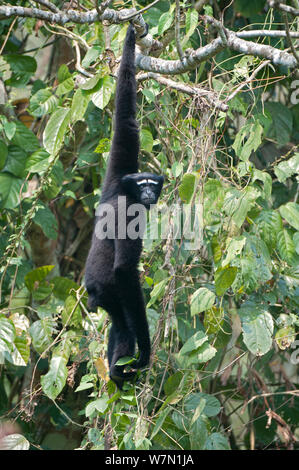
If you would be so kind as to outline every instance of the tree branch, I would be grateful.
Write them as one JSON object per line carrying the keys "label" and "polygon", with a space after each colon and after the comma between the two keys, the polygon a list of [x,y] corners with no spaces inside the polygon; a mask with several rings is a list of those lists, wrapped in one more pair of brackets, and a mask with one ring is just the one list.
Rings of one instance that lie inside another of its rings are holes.
{"label": "tree branch", "polygon": [[187,84],[178,82],[152,72],[137,75],[137,81],[142,81],[148,79],[153,79],[162,84],[168,87],[192,96],[200,98],[203,101],[209,103],[209,105],[226,113],[228,109],[228,105],[221,101],[218,96],[215,92],[194,86],[193,87]]}
{"label": "tree branch", "polygon": [[268,2],[270,7],[273,8],[275,8],[285,12],[288,13],[292,14],[294,16],[299,16],[299,9],[294,8],[283,3],[276,2],[278,1],[276,0],[269,0]]}

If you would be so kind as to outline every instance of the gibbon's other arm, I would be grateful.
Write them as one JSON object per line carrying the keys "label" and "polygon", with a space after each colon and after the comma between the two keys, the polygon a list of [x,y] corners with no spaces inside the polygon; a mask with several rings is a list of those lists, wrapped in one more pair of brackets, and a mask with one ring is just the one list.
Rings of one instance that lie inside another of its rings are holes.
{"label": "gibbon's other arm", "polygon": [[136,80],[135,76],[136,72],[135,61],[135,32],[134,27],[130,24],[128,28],[123,51],[121,63],[118,74],[117,83],[115,109],[115,126],[108,168],[108,173],[111,177],[116,176],[121,177],[129,173],[134,173],[138,171],[139,135],[139,130],[136,118]]}

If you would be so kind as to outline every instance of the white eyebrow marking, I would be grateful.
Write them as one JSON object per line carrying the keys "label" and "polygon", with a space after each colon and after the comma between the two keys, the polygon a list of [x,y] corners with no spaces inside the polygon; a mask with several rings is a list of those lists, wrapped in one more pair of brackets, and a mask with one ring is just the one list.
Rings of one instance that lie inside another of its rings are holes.
{"label": "white eyebrow marking", "polygon": [[151,179],[144,179],[139,181],[138,180],[137,185],[148,184],[156,184],[154,185],[160,184],[156,181]]}
{"label": "white eyebrow marking", "polygon": [[148,183],[155,184],[155,185],[159,183],[158,182],[151,179],[148,179]]}
{"label": "white eyebrow marking", "polygon": [[142,184],[147,183],[147,181],[148,180],[144,179],[139,181],[138,180],[137,185],[141,185]]}

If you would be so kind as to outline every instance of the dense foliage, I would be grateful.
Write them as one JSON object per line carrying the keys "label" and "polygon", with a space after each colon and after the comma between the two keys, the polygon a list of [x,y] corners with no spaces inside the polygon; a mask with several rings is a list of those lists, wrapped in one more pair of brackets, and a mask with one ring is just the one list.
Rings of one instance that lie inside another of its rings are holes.
{"label": "dense foliage", "polygon": [[[223,111],[202,96],[183,93],[150,77],[138,81],[138,117],[141,133],[141,169],[165,174],[164,190],[155,216],[160,236],[146,239],[140,269],[153,347],[151,366],[140,373],[136,384],[126,384],[122,392],[107,378],[106,348],[109,322],[105,311],[87,312],[84,284],[84,268],[111,140],[116,67],[127,25],[94,23],[60,26],[32,18],[0,18],[0,23],[0,252],[1,260],[0,283],[0,416],[2,423],[15,423],[12,434],[4,439],[6,447],[66,449],[241,449],[294,448],[299,435],[298,346],[296,339],[298,328],[299,286],[298,282],[299,238],[298,172],[299,83],[293,71],[264,59],[225,49],[196,68],[171,79],[180,83],[215,91],[229,109]],[[254,29],[280,30],[285,28],[285,15],[269,8],[264,0],[224,2],[182,2],[180,20],[181,47],[196,49],[210,42],[216,34],[201,15],[224,16],[224,25],[235,31]],[[161,1],[142,14],[154,37],[166,42],[160,58],[178,59],[175,35],[176,2]],[[288,47],[286,38],[261,37],[255,41],[281,49]],[[298,31],[298,19],[290,15],[287,22],[291,31]],[[32,6],[30,1],[8,1],[6,5]],[[113,8],[128,8],[132,5],[115,2]],[[92,1],[81,0],[81,5],[93,9]],[[180,230],[186,223],[191,230]]]}

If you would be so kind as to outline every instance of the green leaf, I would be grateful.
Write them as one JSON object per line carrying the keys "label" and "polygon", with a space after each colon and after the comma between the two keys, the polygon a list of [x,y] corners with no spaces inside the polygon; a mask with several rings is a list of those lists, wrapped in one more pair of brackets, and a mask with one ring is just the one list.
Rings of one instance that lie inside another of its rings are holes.
{"label": "green leaf", "polygon": [[58,226],[56,218],[51,210],[46,206],[40,203],[39,203],[37,211],[35,214],[33,219],[35,223],[41,227],[43,231],[47,238],[51,239],[56,240],[58,235]]}
{"label": "green leaf", "polygon": [[282,259],[291,265],[294,261],[294,257],[296,253],[295,246],[292,238],[288,230],[284,229],[278,233],[277,238],[277,245],[279,253]]}
{"label": "green leaf", "polygon": [[4,56],[5,60],[10,66],[12,73],[11,77],[5,81],[6,85],[17,87],[22,87],[27,84],[30,78],[35,72],[37,67],[37,63],[33,57],[19,54],[8,54]]}
{"label": "green leaf", "polygon": [[151,298],[152,299],[148,302],[147,307],[149,307],[152,305],[164,294],[166,286],[167,285],[169,281],[168,279],[164,279],[157,284],[155,286],[151,292],[150,294]]}
{"label": "green leaf", "polygon": [[206,443],[205,444],[205,449],[208,450],[230,450],[230,446],[228,441],[227,438],[220,433],[212,433],[207,439]]}
{"label": "green leaf", "polygon": [[273,123],[268,133],[268,137],[276,140],[280,146],[287,144],[290,141],[293,128],[293,116],[291,110],[286,106],[278,102],[266,102],[265,105],[265,110],[269,112],[273,119]]}
{"label": "green leaf", "polygon": [[26,366],[28,362],[30,355],[30,348],[28,340],[28,338],[25,334],[21,336],[16,336],[16,337],[13,344],[14,348],[14,350],[11,355],[13,362],[14,365],[19,366]]}
{"label": "green leaf", "polygon": [[184,203],[190,203],[194,193],[196,180],[196,175],[193,173],[188,173],[184,174],[180,185],[178,188],[179,195],[181,199]]}
{"label": "green leaf", "polygon": [[144,151],[150,152],[152,151],[153,143],[153,137],[149,129],[142,128],[140,134],[140,145],[141,149],[146,150]]}
{"label": "green leaf", "polygon": [[73,90],[75,85],[74,81],[72,77],[69,77],[59,84],[56,91],[57,96],[61,96]]}
{"label": "green leaf", "polygon": [[157,433],[158,433],[162,426],[171,409],[172,408],[168,407],[159,413],[159,416],[157,420],[151,435],[150,440],[152,440]]}
{"label": "green leaf", "polygon": [[90,417],[96,411],[98,411],[100,413],[105,413],[106,410],[108,406],[107,399],[108,398],[100,398],[98,399],[93,401],[88,404],[85,409],[85,413],[86,417]]}
{"label": "green leaf", "polygon": [[66,299],[65,303],[64,308],[62,312],[62,322],[64,326],[69,325],[69,326],[73,326],[75,328],[80,328],[82,325],[82,316],[80,307],[75,304],[78,304],[77,300],[71,295]]}
{"label": "green leaf", "polygon": [[4,130],[4,131],[8,140],[11,140],[13,137],[16,131],[16,123],[14,122],[10,122],[6,120],[5,119],[3,123],[3,117],[2,119]]}
{"label": "green leaf", "polygon": [[11,145],[10,145],[8,151],[9,149],[9,152],[5,167],[4,167],[3,171],[8,172],[12,174],[17,177],[23,178],[26,176],[26,172],[25,168],[27,157],[27,153],[21,148],[17,146]]}
{"label": "green leaf", "polygon": [[25,169],[31,173],[38,173],[41,175],[43,175],[47,169],[49,165],[49,159],[50,155],[47,151],[43,149],[39,149],[31,155],[30,156],[26,161],[26,165]]}
{"label": "green leaf", "polygon": [[186,31],[184,36],[182,40],[182,46],[185,46],[189,39],[191,37],[198,25],[199,14],[198,13],[195,9],[191,8],[189,8],[186,13]]}
{"label": "green leaf", "polygon": [[60,108],[55,111],[52,115],[46,126],[44,133],[44,145],[45,149],[50,153],[48,154],[55,156],[63,145],[64,143],[66,130],[70,121],[71,114],[69,108]]}
{"label": "green leaf", "polygon": [[65,81],[66,80],[71,77],[71,74],[66,64],[62,64],[59,68],[57,74],[57,78],[59,83],[61,83]]}
{"label": "green leaf", "polygon": [[203,411],[202,409],[202,413],[208,417],[212,417],[218,415],[221,410],[221,406],[219,400],[213,396],[205,393],[191,393],[184,401],[184,408],[189,416],[193,416],[195,411],[200,404],[203,398],[205,401],[205,405]]}
{"label": "green leaf", "polygon": [[191,338],[188,339],[181,349],[180,352],[182,355],[195,351],[207,341],[208,341],[208,337],[204,332],[200,331],[196,332]]}
{"label": "green leaf", "polygon": [[240,159],[244,161],[248,161],[250,156],[252,152],[257,150],[260,145],[262,141],[263,128],[259,122],[260,121],[255,121],[254,123],[250,123],[242,127],[236,136],[235,141],[232,147],[240,158]]}
{"label": "green leaf", "polygon": [[32,115],[36,117],[40,117],[46,114],[51,113],[57,108],[58,101],[55,95],[48,89],[40,89],[31,97],[29,110]]}
{"label": "green leaf", "polygon": [[226,194],[223,206],[224,211],[230,216],[232,217],[236,225],[240,228],[244,222],[248,212],[259,195],[257,190],[254,188],[249,186],[242,191],[240,191],[234,188],[229,190]]}
{"label": "green leaf", "polygon": [[223,268],[219,268],[215,273],[215,287],[216,295],[221,296],[225,293],[225,292],[233,283],[237,274],[238,269],[235,267],[226,266]]}
{"label": "green leaf", "polygon": [[172,173],[175,178],[179,177],[180,175],[183,171],[183,164],[180,162],[174,162],[171,168]]}
{"label": "green leaf", "polygon": [[5,435],[5,436],[1,438],[1,450],[12,451],[18,451],[29,450],[30,444],[28,440],[22,435],[17,433],[12,433],[14,434]]}
{"label": "green leaf", "polygon": [[270,249],[276,248],[277,238],[278,234],[283,228],[282,220],[280,215],[278,211],[268,210],[263,209],[256,220],[257,224],[258,231],[261,237]]}
{"label": "green leaf", "polygon": [[115,82],[113,78],[109,76],[105,76],[98,81],[97,88],[98,90],[93,93],[92,97],[92,101],[96,107],[100,108],[102,110],[106,107],[109,102],[114,90],[115,86]]}
{"label": "green leaf", "polygon": [[65,301],[71,294],[72,293],[76,293],[71,291],[76,291],[78,290],[80,286],[70,279],[63,277],[57,276],[50,280],[54,285],[53,292],[54,296],[59,299]]}
{"label": "green leaf", "polygon": [[86,111],[89,103],[91,99],[91,95],[87,93],[85,93],[80,88],[75,91],[72,102],[71,111],[71,121],[74,122],[78,121],[83,120]]}
{"label": "green leaf", "polygon": [[191,316],[195,315],[211,308],[215,302],[215,295],[213,292],[206,288],[202,287],[197,290],[193,294],[191,298]]}
{"label": "green leaf", "polygon": [[16,333],[15,327],[12,321],[4,316],[5,315],[0,315],[0,355],[1,357],[2,353],[8,352],[12,352],[12,343],[13,343],[15,339]]}
{"label": "green leaf", "polygon": [[162,35],[165,31],[171,27],[173,20],[173,14],[168,13],[170,12],[165,12],[160,16],[158,26],[158,35]]}
{"label": "green leaf", "polygon": [[224,267],[230,263],[238,257],[241,253],[246,243],[246,237],[244,236],[239,236],[241,237],[237,237],[230,240],[229,241],[228,245],[225,251],[226,252],[226,256],[222,262],[222,267]]}
{"label": "green leaf", "polygon": [[[190,440],[191,450],[202,450],[208,437],[208,432],[206,420],[205,421],[202,417],[198,417],[191,426],[189,438]],[[205,404],[205,400],[202,398],[199,405],[198,406],[195,411],[195,415],[198,409]],[[186,426],[184,430],[187,429]]]}
{"label": "green leaf", "polygon": [[285,183],[286,179],[294,175],[299,174],[299,153],[295,153],[295,155],[288,160],[280,163],[276,166],[274,167],[274,171],[279,181]]}
{"label": "green leaf", "polygon": [[179,371],[174,374],[170,376],[164,384],[164,391],[167,396],[169,396],[175,392],[178,388],[180,384],[183,377],[183,373]]}
{"label": "green leaf", "polygon": [[41,281],[44,280],[54,267],[54,265],[46,265],[48,266],[43,266],[35,269],[26,274],[25,279],[24,277],[26,288],[27,286],[28,290],[32,292]]}
{"label": "green leaf", "polygon": [[207,333],[208,334],[217,334],[221,328],[223,324],[224,320],[224,313],[223,308],[214,306],[213,307],[205,312],[204,319],[204,326]]}
{"label": "green leaf", "polygon": [[266,354],[271,349],[272,343],[272,337],[274,326],[273,320],[271,315],[262,305],[248,304],[243,305],[239,310],[242,325],[243,337],[244,342],[251,353],[260,356]]}
{"label": "green leaf", "polygon": [[68,371],[65,361],[62,357],[57,357],[53,356],[51,360],[49,370],[47,374],[42,376],[40,380],[41,382],[42,388],[44,392],[50,399],[55,400],[60,393],[64,387],[67,379]]}
{"label": "green leaf", "polygon": [[0,141],[0,171],[2,170],[5,164],[8,153],[8,149],[5,143],[1,140]]}
{"label": "green leaf", "polygon": [[288,202],[288,203],[284,205],[279,207],[279,211],[282,217],[293,227],[298,231],[299,231],[299,204],[298,204],[294,202]]}
{"label": "green leaf", "polygon": [[12,209],[16,207],[20,202],[20,194],[23,183],[23,180],[14,176],[9,173],[4,173],[4,172],[0,174],[0,207],[3,209]]}
{"label": "green leaf", "polygon": [[30,153],[35,151],[39,149],[40,145],[38,140],[34,133],[29,129],[22,123],[18,120],[16,123],[16,130],[13,137],[11,141],[12,144],[18,146],[24,150],[26,152]]}
{"label": "green leaf", "polygon": [[52,337],[55,332],[55,321],[50,317],[46,317],[36,321],[30,326],[29,332],[32,339],[33,346],[36,351],[41,355],[52,343],[53,339]]}

